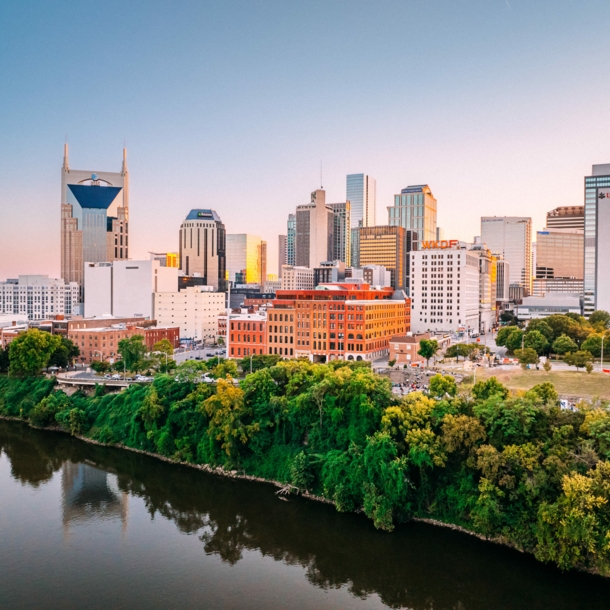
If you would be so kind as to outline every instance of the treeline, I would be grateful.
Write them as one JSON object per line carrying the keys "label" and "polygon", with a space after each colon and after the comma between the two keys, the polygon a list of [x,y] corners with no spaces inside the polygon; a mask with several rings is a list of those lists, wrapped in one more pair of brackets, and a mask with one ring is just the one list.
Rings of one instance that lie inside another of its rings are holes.
{"label": "treeline", "polygon": [[389,381],[374,374],[365,366],[338,362],[325,365],[291,360],[260,369],[237,384],[226,378],[210,384],[176,381],[173,376],[159,375],[151,386],[133,386],[117,394],[107,394],[101,385],[90,398],[78,392],[70,397],[53,387],[53,380],[0,378],[0,414],[20,417],[39,426],[57,426],[105,443],[115,443],[163,455],[174,460],[209,464],[286,483],[295,492],[307,492],[329,498],[340,511],[363,511],[380,529],[392,530],[395,524],[418,516],[458,525],[485,536],[497,538],[564,568],[580,567],[606,574],[610,571],[610,463],[610,411],[605,403],[581,404],[576,412],[561,410],[554,387],[546,382],[525,393],[512,394],[494,379],[476,384],[470,394],[460,394],[452,377],[437,375],[430,380],[430,396],[418,392],[400,398],[393,395]]}

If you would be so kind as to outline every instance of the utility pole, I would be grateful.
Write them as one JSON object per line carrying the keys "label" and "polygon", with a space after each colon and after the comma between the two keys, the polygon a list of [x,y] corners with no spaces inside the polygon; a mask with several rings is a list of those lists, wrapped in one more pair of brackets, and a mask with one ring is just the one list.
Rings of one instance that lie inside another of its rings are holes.
{"label": "utility pole", "polygon": [[601,344],[601,354],[600,369],[603,374],[603,365],[604,345],[604,336],[602,333]]}

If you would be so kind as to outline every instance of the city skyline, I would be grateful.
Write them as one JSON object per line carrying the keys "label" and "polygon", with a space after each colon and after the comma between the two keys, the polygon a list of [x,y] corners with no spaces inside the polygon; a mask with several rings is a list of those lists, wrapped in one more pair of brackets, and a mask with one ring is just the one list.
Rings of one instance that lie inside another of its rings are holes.
{"label": "city skyline", "polygon": [[[130,259],[144,259],[148,251],[177,251],[176,229],[190,209],[216,209],[230,233],[255,233],[269,243],[268,268],[277,268],[277,235],[285,233],[286,216],[322,185],[330,202],[344,200],[346,175],[361,172],[377,180],[376,224],[385,226],[393,195],[410,184],[429,184],[439,202],[438,223],[449,239],[473,240],[481,216],[532,216],[534,230],[542,230],[549,209],[583,204],[583,179],[593,165],[607,162],[606,84],[602,81],[582,95],[609,43],[587,33],[610,14],[610,7],[600,1],[580,4],[540,2],[533,6],[513,1],[458,8],[447,1],[435,8],[388,2],[383,11],[369,11],[367,3],[297,6],[236,2],[230,7],[187,3],[178,9],[133,4],[127,10],[110,1],[108,9],[122,12],[121,26],[110,31],[95,21],[80,29],[86,14],[65,2],[57,7],[5,4],[0,27],[4,57],[10,48],[10,62],[0,62],[0,77],[10,85],[0,103],[0,180],[0,223],[15,227],[28,211],[28,232],[6,232],[0,243],[0,279],[30,273],[60,277],[59,167],[67,132],[72,166],[120,172],[118,153],[126,137],[130,163]],[[429,50],[426,28],[403,37],[404,23],[434,22],[436,32],[434,53]],[[343,91],[363,69],[375,66],[359,96],[346,98]],[[76,73],[87,86],[69,87]],[[566,49],[557,43],[568,38],[579,41]],[[354,33],[348,40],[339,34],[347,29]],[[424,86],[426,97],[415,94]]]}

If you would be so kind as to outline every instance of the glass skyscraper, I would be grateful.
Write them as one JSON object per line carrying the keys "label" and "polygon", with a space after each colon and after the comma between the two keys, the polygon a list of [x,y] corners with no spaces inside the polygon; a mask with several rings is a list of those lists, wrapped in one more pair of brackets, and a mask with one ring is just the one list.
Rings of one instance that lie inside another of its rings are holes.
{"label": "glass skyscraper", "polygon": [[289,214],[287,224],[286,258],[286,264],[292,266],[296,265],[296,251],[295,247],[296,243],[296,214]]}
{"label": "glass skyscraper", "polygon": [[376,182],[374,178],[364,174],[351,174],[346,176],[346,200],[350,202],[351,208],[351,217],[350,226],[353,228],[360,226],[360,221],[364,227],[375,226],[376,222]]}
{"label": "glass skyscraper", "polygon": [[593,165],[591,176],[585,177],[585,223],[584,246],[584,312],[586,317],[597,309],[610,310],[610,269],[608,263],[610,259],[610,164]]}
{"label": "glass skyscraper", "polygon": [[401,226],[407,230],[413,232],[412,250],[419,250],[421,241],[435,241],[437,237],[437,202],[428,185],[416,185],[403,188],[400,194],[394,196],[394,206],[388,206],[389,226]]}

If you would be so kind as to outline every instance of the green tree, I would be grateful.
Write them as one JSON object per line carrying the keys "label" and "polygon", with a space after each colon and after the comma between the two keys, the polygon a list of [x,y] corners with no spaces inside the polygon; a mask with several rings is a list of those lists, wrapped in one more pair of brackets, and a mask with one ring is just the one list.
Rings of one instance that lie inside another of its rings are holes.
{"label": "green tree", "polygon": [[493,396],[497,396],[504,400],[508,397],[509,391],[506,387],[499,382],[496,377],[492,377],[485,381],[480,381],[475,384],[472,390],[472,393],[475,398],[479,400],[486,400]]}
{"label": "green tree", "polygon": [[593,325],[601,323],[604,328],[608,328],[610,321],[610,315],[607,311],[601,310],[593,311],[589,317],[589,324]]}
{"label": "green tree", "polygon": [[518,321],[516,317],[512,312],[508,311],[504,311],[500,316],[500,321],[508,325],[517,325]]}
{"label": "green tree", "polygon": [[177,382],[184,383],[189,382],[193,383],[199,381],[202,375],[207,369],[206,363],[201,361],[189,360],[183,362],[176,366],[175,371],[175,378]]}
{"label": "green tree", "polygon": [[538,331],[544,335],[549,343],[553,343],[554,335],[552,328],[542,319],[534,319],[529,321],[526,329],[526,333],[530,334],[529,333],[535,330]]}
{"label": "green tree", "polygon": [[244,373],[249,373],[251,369],[253,373],[260,370],[274,366],[283,359],[281,356],[273,354],[260,354],[258,355],[252,355],[252,357],[245,357],[238,362],[239,366]]}
{"label": "green tree", "polygon": [[430,340],[422,339],[419,345],[420,345],[419,349],[417,353],[426,360],[426,366],[429,366],[429,360],[437,353],[439,349],[439,343],[435,340]]}
{"label": "green tree", "polygon": [[539,360],[538,354],[535,349],[529,348],[515,350],[515,355],[518,359],[522,367],[525,368],[531,364],[538,364]]}
{"label": "green tree", "polygon": [[564,357],[564,361],[570,366],[575,366],[577,369],[586,367],[586,364],[593,361],[593,356],[589,351],[579,351],[567,354]]}
{"label": "green tree", "polygon": [[450,396],[455,396],[457,393],[457,387],[454,377],[447,375],[443,376],[443,375],[438,374],[431,377],[429,384],[429,394],[435,397],[441,398],[448,394]]}
{"label": "green tree", "polygon": [[47,366],[54,366],[60,368],[66,368],[73,363],[76,358],[80,355],[80,350],[71,340],[65,337],[61,337],[61,340],[57,347],[51,355]]}
{"label": "green tree", "polygon": [[90,364],[90,368],[92,369],[97,373],[103,374],[109,371],[111,367],[110,363],[105,361],[96,361],[98,360],[94,361]]}
{"label": "green tree", "polygon": [[125,366],[128,370],[136,372],[142,368],[141,363],[147,351],[146,345],[144,343],[144,337],[141,335],[134,335],[118,342],[118,352],[121,356]]}
{"label": "green tree", "polygon": [[557,354],[562,355],[569,353],[574,352],[578,350],[578,346],[576,344],[571,338],[564,334],[563,334],[553,341],[552,347],[552,351]]}
{"label": "green tree", "polygon": [[585,369],[588,374],[592,373],[594,368],[592,363],[588,362],[587,364],[586,362]]}
{"label": "green tree", "polygon": [[213,376],[217,379],[228,377],[236,377],[238,369],[237,364],[234,360],[222,360],[216,365],[212,371]]}
{"label": "green tree", "polygon": [[553,338],[554,340],[564,334],[571,338],[575,342],[579,344],[586,338],[590,331],[582,326],[579,322],[565,315],[559,314],[554,314],[545,318],[545,322],[550,326],[553,331]]}
{"label": "green tree", "polygon": [[544,362],[543,367],[543,368],[547,373],[551,371],[552,370],[552,366],[549,360],[548,359]]}
{"label": "green tree", "polygon": [[512,332],[521,330],[515,325],[505,326],[499,330],[496,336],[496,345],[504,347],[507,347],[507,341],[509,336]]}
{"label": "green tree", "polygon": [[12,376],[32,376],[39,375],[42,371],[42,369],[47,367],[50,359],[55,350],[61,345],[61,337],[35,329],[31,329],[17,336],[9,345],[9,371]]}
{"label": "green tree", "polygon": [[[602,339],[602,335],[598,334],[592,333],[587,338],[581,345],[581,350],[587,351],[591,353],[594,357],[601,357]],[[607,342],[605,342],[607,347]]]}
{"label": "green tree", "polygon": [[524,332],[519,329],[512,331],[508,336],[506,342],[506,346],[509,351],[515,353],[521,347],[524,342]]}
{"label": "green tree", "polygon": [[533,330],[526,333],[524,339],[524,347],[534,349],[538,355],[545,354],[549,348],[549,342],[546,337],[541,331],[537,330]]}
{"label": "green tree", "polygon": [[157,342],[153,346],[153,352],[159,352],[163,354],[167,354],[169,356],[173,356],[174,352],[174,349],[172,344],[166,337]]}
{"label": "green tree", "polygon": [[396,363],[396,359],[393,359],[388,361],[388,365],[390,368],[394,367]]}
{"label": "green tree", "polygon": [[455,357],[459,362],[459,356],[464,358],[471,356],[477,349],[476,344],[457,343],[449,347],[445,352],[445,356],[449,358]]}
{"label": "green tree", "polygon": [[3,350],[0,346],[0,373],[4,373],[8,372],[10,363],[9,358],[9,352],[8,348]]}

